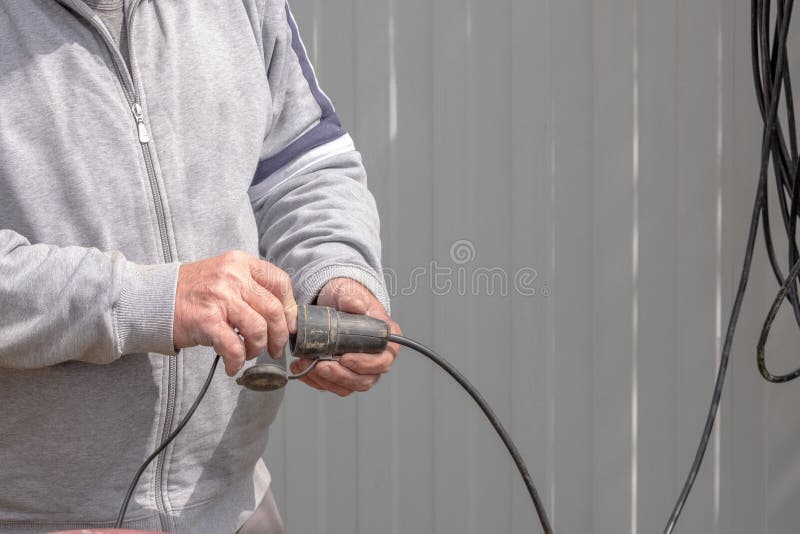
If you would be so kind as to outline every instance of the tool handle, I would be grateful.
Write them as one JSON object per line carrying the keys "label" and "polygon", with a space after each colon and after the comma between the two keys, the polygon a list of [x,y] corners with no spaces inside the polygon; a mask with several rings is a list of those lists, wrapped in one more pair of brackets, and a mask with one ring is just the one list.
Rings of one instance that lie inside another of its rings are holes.
{"label": "tool handle", "polygon": [[302,305],[298,309],[297,333],[290,338],[290,348],[294,357],[315,359],[327,355],[340,355],[348,353],[380,353],[385,350],[391,330],[388,324],[381,320],[363,315],[352,314],[339,311],[332,308],[312,305]]}

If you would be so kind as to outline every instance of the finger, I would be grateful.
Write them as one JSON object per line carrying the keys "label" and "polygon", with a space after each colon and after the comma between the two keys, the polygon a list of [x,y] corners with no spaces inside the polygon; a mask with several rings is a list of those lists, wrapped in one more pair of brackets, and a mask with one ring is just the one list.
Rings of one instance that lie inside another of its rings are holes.
{"label": "finger", "polygon": [[377,354],[347,353],[340,358],[339,363],[343,366],[357,374],[364,375],[368,375],[385,374],[390,370],[396,355],[396,346],[388,346],[383,353]]}
{"label": "finger", "polygon": [[308,378],[318,384],[321,390],[330,392],[342,397],[347,397],[353,393],[353,390],[347,389],[324,379],[315,373],[319,372],[315,369],[312,373],[308,375]]}
{"label": "finger", "polygon": [[345,278],[334,279],[329,285],[325,286],[318,300],[319,303],[326,306],[331,306],[341,311],[357,314],[365,314],[369,308],[370,292],[359,283],[354,280]]}
{"label": "finger", "polygon": [[[359,374],[384,374],[389,371],[400,349],[399,345],[395,343],[388,343],[384,352],[380,354],[367,354],[351,353],[343,355],[340,360],[340,364]],[[389,319],[384,313],[378,317],[388,322],[393,333],[400,333],[400,329],[398,325]]]}
{"label": "finger", "polygon": [[231,326],[224,322],[218,322],[212,329],[210,333],[211,340],[211,344],[216,352],[221,356],[225,365],[226,373],[230,376],[235,376],[245,363],[245,345],[241,338],[236,334]]}
{"label": "finger", "polygon": [[297,305],[295,301],[290,278],[287,273],[273,264],[257,258],[250,259],[250,270],[252,278],[261,286],[277,297],[281,304],[285,317],[286,323],[290,332],[295,334],[297,325]]}
{"label": "finger", "polygon": [[243,300],[265,320],[268,332],[266,342],[270,355],[275,359],[281,358],[289,339],[289,329],[287,324],[283,306],[276,296],[268,291],[245,291],[242,296]]}
{"label": "finger", "polygon": [[[298,360],[300,361],[295,361],[290,364],[290,369],[293,374],[301,374],[310,364],[310,360],[308,365],[301,365],[301,361],[302,362],[307,360]],[[322,391],[327,391],[323,387],[316,382],[310,375],[306,375],[299,379],[305,383],[309,386],[315,389]]]}
{"label": "finger", "polygon": [[266,320],[249,306],[243,303],[230,305],[227,311],[229,322],[237,329],[239,333],[244,339],[245,351],[247,360],[251,360],[259,355],[267,348],[268,340],[268,325]]}
{"label": "finger", "polygon": [[[347,397],[354,391],[325,379],[319,375],[320,366],[324,363],[331,363],[329,362],[319,362],[313,371],[300,380],[302,380],[313,387],[322,391],[327,391],[335,394],[341,397]],[[293,371],[298,374],[306,369],[312,364],[313,360],[300,359],[293,362],[290,366]]]}
{"label": "finger", "polygon": [[367,392],[377,381],[380,375],[360,375],[341,365],[337,362],[320,362],[312,373],[317,381],[324,385],[327,382],[348,390],[352,391]]}

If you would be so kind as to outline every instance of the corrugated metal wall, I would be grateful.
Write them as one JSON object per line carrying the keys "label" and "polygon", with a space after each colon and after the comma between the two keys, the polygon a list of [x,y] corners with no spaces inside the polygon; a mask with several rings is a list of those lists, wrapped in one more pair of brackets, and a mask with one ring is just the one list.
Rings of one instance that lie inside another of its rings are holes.
{"label": "corrugated metal wall", "polygon": [[[393,313],[409,335],[438,348],[480,387],[508,426],[528,461],[559,533],[660,532],[691,462],[710,397],[721,342],[742,257],[757,168],[760,128],[749,63],[749,1],[735,0],[294,0],[293,8],[323,84],[363,153],[382,213],[385,259],[394,290]],[[404,350],[394,370],[371,393],[344,400],[293,384],[273,433],[267,459],[290,534],[537,533],[536,518],[504,449],[465,394],[419,356]],[[759,248],[717,431],[679,530],[688,533],[796,532],[800,485],[800,384],[765,386],[754,363],[755,339],[774,290]],[[796,356],[797,335],[785,322],[770,346],[777,366],[787,370]]]}

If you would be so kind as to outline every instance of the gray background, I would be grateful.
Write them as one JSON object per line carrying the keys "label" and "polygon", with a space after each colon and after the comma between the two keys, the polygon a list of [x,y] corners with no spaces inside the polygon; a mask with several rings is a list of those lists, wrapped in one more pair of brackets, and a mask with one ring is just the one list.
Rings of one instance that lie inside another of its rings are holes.
{"label": "gray background", "polygon": [[[721,341],[741,263],[758,165],[760,124],[750,71],[749,1],[735,0],[293,0],[293,8],[322,83],[364,155],[383,218],[384,261],[394,274],[393,314],[408,334],[443,351],[483,391],[516,438],[547,504],[558,533],[660,532],[690,465],[710,397]],[[276,495],[290,533],[538,533],[536,518],[506,452],[466,395],[422,358],[406,350],[373,392],[344,400],[293,384],[273,432],[267,456]],[[775,290],[760,242],[716,434],[678,531],[686,533],[796,533],[800,475],[800,383],[768,387],[755,368],[755,338]],[[797,365],[796,334],[783,314],[770,348],[773,366],[784,371]],[[458,291],[459,271],[470,281],[476,269],[498,267],[508,273],[511,285],[506,296],[481,288]],[[422,277],[415,291],[407,290],[411,274],[432,268],[452,268],[450,292]],[[514,290],[512,276],[521,269],[535,269],[531,296]]]}

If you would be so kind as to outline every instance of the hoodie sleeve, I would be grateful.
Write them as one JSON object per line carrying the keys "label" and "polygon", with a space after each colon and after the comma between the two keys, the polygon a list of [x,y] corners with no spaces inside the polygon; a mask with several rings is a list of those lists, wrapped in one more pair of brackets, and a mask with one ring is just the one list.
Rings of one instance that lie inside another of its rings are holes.
{"label": "hoodie sleeve", "polygon": [[367,177],[361,158],[340,121],[330,100],[320,88],[288,5],[279,1],[268,0],[264,13],[263,40],[272,105],[271,126],[264,141],[260,162],[249,194],[260,230],[260,251],[263,257],[289,272],[299,304],[313,302],[324,285],[333,278],[344,277],[358,281],[373,293],[388,310],[389,300],[382,274],[379,218],[374,198],[367,188]]}
{"label": "hoodie sleeve", "polygon": [[112,362],[124,354],[143,352],[159,352],[173,355],[172,328],[178,264],[143,266],[128,261],[118,252],[105,253],[93,248],[61,247],[31,243],[20,234],[7,229],[0,229],[0,367],[26,369],[45,367],[72,360],[100,364]]}

